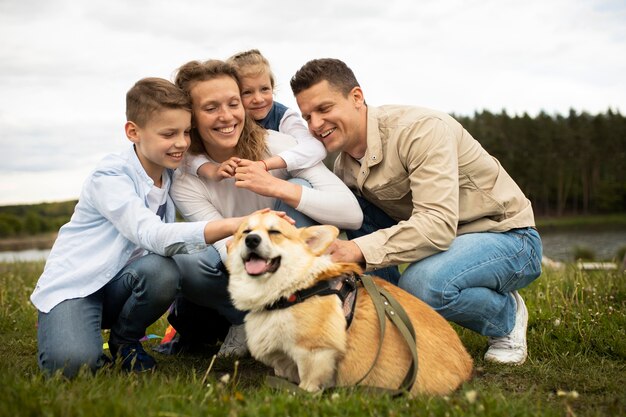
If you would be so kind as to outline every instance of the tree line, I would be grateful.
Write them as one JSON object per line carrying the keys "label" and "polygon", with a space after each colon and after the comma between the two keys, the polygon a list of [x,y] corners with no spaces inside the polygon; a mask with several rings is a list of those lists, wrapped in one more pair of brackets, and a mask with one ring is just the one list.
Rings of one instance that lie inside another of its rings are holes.
{"label": "tree line", "polygon": [[524,114],[520,116],[510,116],[504,111],[498,114],[483,111],[471,117],[456,117],[476,139],[480,141],[484,148],[498,159],[519,185],[532,202],[535,213],[540,216],[561,216],[566,214],[585,215],[623,212],[626,205],[626,117],[610,109],[605,113],[594,115],[585,112],[579,113],[571,109],[567,116],[557,115],[553,116],[542,112],[535,117]]}
{"label": "tree line", "polygon": [[0,206],[0,238],[27,236],[36,235],[44,233],[56,232],[62,225],[68,222],[77,202],[76,200],[62,202],[34,204],[30,205],[22,205]]}
{"label": "tree line", "polygon": [[[536,214],[540,216],[551,216],[617,213],[623,212],[626,205],[626,118],[619,113],[611,110],[597,115],[571,110],[568,115],[549,115],[543,112],[532,118],[527,114],[511,116],[504,111],[493,113],[487,111],[477,112],[472,116],[454,116],[480,142],[487,151],[497,158],[531,200]],[[56,231],[69,220],[77,201],[8,206],[0,206],[0,238],[32,235]],[[325,162],[331,164],[330,157]]]}

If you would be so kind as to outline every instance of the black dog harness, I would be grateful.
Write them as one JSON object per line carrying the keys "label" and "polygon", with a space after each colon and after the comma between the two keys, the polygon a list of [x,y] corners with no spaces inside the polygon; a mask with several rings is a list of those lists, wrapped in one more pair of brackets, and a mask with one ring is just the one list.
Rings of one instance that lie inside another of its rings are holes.
{"label": "black dog harness", "polygon": [[[380,339],[378,349],[372,365],[366,373],[355,385],[359,385],[374,368],[382,349],[385,332],[387,318],[393,323],[406,341],[412,357],[412,362],[398,390],[387,390],[394,396],[409,392],[416,380],[418,369],[418,360],[415,331],[409,317],[404,309],[392,295],[385,289],[376,285],[370,275],[345,274],[327,281],[321,281],[310,288],[298,291],[287,298],[283,297],[264,309],[269,310],[283,309],[302,302],[308,298],[318,295],[337,295],[342,301],[344,313],[348,328],[353,318],[356,302],[357,282],[361,282],[364,288],[371,297],[378,319],[380,331]],[[293,384],[275,377],[267,377],[268,383],[277,388],[285,388],[293,392],[299,388]]]}
{"label": "black dog harness", "polygon": [[288,297],[284,297],[265,307],[266,310],[271,310],[284,309],[304,301],[309,298],[314,296],[337,295],[340,299],[342,303],[344,315],[347,324],[345,328],[349,327],[352,321],[356,304],[357,288],[355,274],[345,274],[329,280],[319,281],[313,286],[309,288],[297,291]]}

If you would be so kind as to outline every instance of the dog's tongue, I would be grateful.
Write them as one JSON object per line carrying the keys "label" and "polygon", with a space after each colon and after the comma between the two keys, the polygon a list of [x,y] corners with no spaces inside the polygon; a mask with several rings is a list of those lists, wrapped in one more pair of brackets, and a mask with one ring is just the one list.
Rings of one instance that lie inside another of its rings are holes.
{"label": "dog's tongue", "polygon": [[245,268],[246,272],[250,275],[259,275],[265,273],[268,267],[267,263],[264,259],[254,256],[245,262]]}

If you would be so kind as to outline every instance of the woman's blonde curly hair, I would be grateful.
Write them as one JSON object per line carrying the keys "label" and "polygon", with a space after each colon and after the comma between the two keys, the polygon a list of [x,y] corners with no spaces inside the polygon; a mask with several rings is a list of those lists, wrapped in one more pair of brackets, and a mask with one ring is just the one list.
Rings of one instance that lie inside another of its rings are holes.
{"label": "woman's blonde curly hair", "polygon": [[[198,82],[207,81],[222,77],[229,77],[233,79],[241,91],[241,84],[235,68],[229,63],[219,60],[208,60],[203,62],[194,60],[182,65],[178,70],[175,79],[175,84],[184,91],[191,97],[190,91]],[[268,150],[266,141],[267,131],[261,127],[246,113],[243,130],[235,149],[235,156],[255,161],[260,160],[268,156]],[[191,145],[188,151],[192,154],[208,153],[203,141],[196,127],[194,118],[192,113]]]}

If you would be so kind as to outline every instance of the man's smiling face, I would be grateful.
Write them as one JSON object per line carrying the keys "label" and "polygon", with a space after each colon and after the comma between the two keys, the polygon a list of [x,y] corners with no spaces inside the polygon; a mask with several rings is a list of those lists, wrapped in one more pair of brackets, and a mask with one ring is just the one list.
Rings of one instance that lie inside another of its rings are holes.
{"label": "man's smiling face", "polygon": [[364,99],[360,88],[356,87],[346,96],[338,89],[333,87],[328,81],[324,80],[302,91],[296,95],[296,100],[301,111],[303,117],[308,124],[309,129],[314,136],[321,141],[329,152],[344,151],[350,154],[365,141],[365,133],[363,113],[365,109]]}

